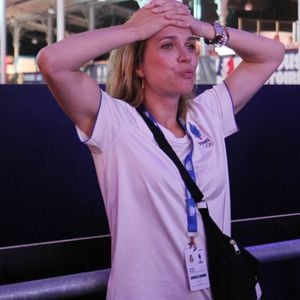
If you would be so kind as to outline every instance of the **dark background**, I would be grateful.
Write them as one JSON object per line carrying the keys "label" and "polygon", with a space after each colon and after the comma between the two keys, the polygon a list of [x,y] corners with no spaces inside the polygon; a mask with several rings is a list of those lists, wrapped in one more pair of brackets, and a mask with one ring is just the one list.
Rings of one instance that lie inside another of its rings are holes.
{"label": "dark background", "polygon": [[[0,285],[17,282],[96,270],[110,267],[110,240],[104,208],[92,160],[88,149],[78,140],[74,126],[59,108],[45,85],[0,85],[0,239]],[[264,86],[253,99],[237,116],[237,121],[240,131],[227,139],[232,201],[233,235],[243,246],[300,238],[300,216],[277,216],[279,215],[300,213],[299,189],[300,143],[300,117],[299,86]],[[300,295],[299,269],[300,259],[293,259],[286,261],[263,264],[263,270],[266,280],[266,295],[264,299],[299,299]],[[238,219],[264,217],[270,217],[257,220],[240,221]],[[96,299],[104,299],[104,296],[96,295]],[[198,86],[199,91],[209,86]]]}
{"label": "dark background", "polygon": [[[2,85],[0,89],[0,141],[0,180],[1,184],[0,195],[0,247],[13,245],[108,234],[106,218],[92,160],[88,150],[78,139],[73,125],[58,106],[45,85]],[[232,201],[232,219],[239,219],[296,213],[300,212],[299,196],[300,192],[299,176],[300,156],[300,127],[299,123],[300,107],[297,96],[300,90],[298,86],[264,86],[253,99],[237,116],[237,121],[240,131],[227,139]],[[294,236],[299,236],[300,231],[299,227],[290,229],[280,239],[288,239]],[[259,232],[247,237],[251,243],[260,243]],[[267,236],[268,240],[278,239],[279,231],[273,236]],[[199,91],[208,86],[200,86]],[[239,228],[238,224],[234,223],[234,227]],[[288,218],[289,223],[294,218]],[[274,224],[269,219],[268,224]],[[266,237],[260,237],[265,241]]]}
{"label": "dark background", "polygon": [[77,138],[74,126],[65,116],[51,96],[46,86],[42,85],[29,86],[25,85],[7,85],[0,87],[0,138],[1,142],[0,151],[0,181],[1,185],[0,194],[0,246],[31,243],[102,234],[108,233],[105,213],[103,207],[93,164],[87,148]]}

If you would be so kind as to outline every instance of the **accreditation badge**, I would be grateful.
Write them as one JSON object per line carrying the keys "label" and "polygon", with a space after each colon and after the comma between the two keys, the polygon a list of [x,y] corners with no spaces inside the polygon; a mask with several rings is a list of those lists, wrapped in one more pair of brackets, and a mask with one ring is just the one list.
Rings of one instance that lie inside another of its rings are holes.
{"label": "accreditation badge", "polygon": [[192,292],[197,291],[208,288],[210,287],[208,274],[208,270],[204,253],[202,249],[196,247],[192,247],[184,250],[185,261],[190,289]]}

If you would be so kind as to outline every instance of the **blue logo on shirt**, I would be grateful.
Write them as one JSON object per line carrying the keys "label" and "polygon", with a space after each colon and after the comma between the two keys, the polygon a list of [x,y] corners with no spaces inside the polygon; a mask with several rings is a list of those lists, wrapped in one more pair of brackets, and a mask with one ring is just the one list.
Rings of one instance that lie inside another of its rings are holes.
{"label": "blue logo on shirt", "polygon": [[210,148],[214,146],[214,142],[209,138],[208,137],[204,138],[203,138],[201,133],[199,129],[198,129],[196,125],[195,125],[190,122],[189,121],[189,125],[190,131],[195,137],[199,139],[198,143],[201,147],[205,149]]}
{"label": "blue logo on shirt", "polygon": [[196,126],[189,122],[190,130],[193,135],[197,138],[201,139],[201,135],[200,131]]}

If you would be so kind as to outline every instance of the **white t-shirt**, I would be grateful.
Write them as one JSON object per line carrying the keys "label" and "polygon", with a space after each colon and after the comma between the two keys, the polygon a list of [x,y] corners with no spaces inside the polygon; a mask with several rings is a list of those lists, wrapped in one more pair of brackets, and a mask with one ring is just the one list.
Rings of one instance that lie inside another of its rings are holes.
{"label": "white t-shirt", "polygon": [[[135,109],[123,101],[111,98],[108,94],[102,91],[101,103],[92,137],[86,142],[91,151],[104,201],[112,239],[112,263],[107,295],[107,299],[116,300],[160,300],[211,299],[210,289],[190,293],[185,267],[184,251],[188,246],[185,186],[175,165],[156,143],[152,134],[142,118]],[[193,165],[195,170],[197,183],[203,193],[211,215],[215,221],[224,232],[230,234],[230,201],[227,162],[224,138],[237,130],[233,112],[231,98],[224,82],[206,91],[194,99],[193,104],[187,114],[186,123],[187,131],[193,142]],[[166,137],[182,160],[189,146],[190,137],[177,138],[166,129],[162,128]],[[203,225],[199,214],[197,211],[198,227],[197,246],[206,251],[204,240]]]}

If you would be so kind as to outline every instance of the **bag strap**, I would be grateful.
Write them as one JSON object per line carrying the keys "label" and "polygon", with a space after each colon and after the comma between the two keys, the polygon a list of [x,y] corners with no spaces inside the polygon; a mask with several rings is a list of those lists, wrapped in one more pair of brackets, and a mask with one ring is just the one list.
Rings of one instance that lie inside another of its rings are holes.
{"label": "bag strap", "polygon": [[203,194],[189,174],[172,148],[159,128],[144,114],[142,110],[138,108],[137,110],[144,120],[153,134],[154,137],[159,146],[169,157],[175,164],[176,165],[183,180],[185,184],[192,196],[195,202],[200,203],[204,197]]}

